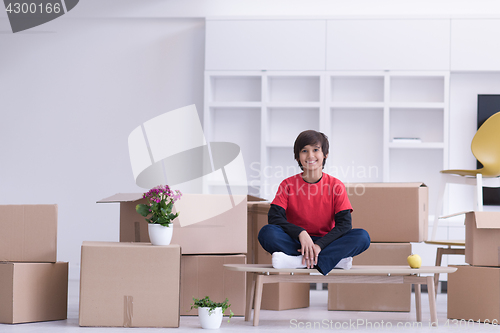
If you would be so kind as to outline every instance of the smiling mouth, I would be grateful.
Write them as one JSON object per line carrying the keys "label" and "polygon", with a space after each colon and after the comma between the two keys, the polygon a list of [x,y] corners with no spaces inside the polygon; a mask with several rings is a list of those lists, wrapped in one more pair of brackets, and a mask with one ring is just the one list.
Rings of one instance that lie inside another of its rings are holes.
{"label": "smiling mouth", "polygon": [[306,164],[313,164],[317,162],[318,161],[306,161]]}

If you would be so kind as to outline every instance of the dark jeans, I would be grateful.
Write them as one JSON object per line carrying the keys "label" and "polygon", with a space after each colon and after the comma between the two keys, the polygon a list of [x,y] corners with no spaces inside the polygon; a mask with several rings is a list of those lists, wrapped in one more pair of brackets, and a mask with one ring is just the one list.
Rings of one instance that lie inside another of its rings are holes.
{"label": "dark jeans", "polygon": [[[338,263],[342,259],[348,257],[353,257],[365,251],[370,246],[370,238],[367,232],[363,229],[353,229],[348,232],[325,247],[319,254],[316,269],[324,275],[331,271]],[[263,227],[259,232],[258,239],[262,247],[271,254],[275,252],[282,252],[288,255],[296,256],[301,254],[296,250],[302,248],[299,240],[292,239],[280,226],[269,224]],[[321,237],[311,236],[313,242]]]}

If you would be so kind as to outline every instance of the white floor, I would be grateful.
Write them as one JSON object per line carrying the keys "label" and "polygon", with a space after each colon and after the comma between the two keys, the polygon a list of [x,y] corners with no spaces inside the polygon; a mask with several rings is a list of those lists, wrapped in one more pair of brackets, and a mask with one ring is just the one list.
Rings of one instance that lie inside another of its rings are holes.
{"label": "white floor", "polygon": [[[446,294],[439,294],[437,300],[437,307],[439,323],[438,327],[429,327],[430,319],[427,293],[422,293],[422,323],[415,323],[415,313],[414,294],[412,294],[412,309],[410,313],[383,312],[363,312],[327,311],[327,290],[321,291],[311,290],[310,308],[281,311],[262,310],[258,327],[252,326],[252,322],[245,322],[243,317],[233,317],[230,323],[224,320],[220,329],[231,332],[270,331],[286,331],[290,330],[305,331],[341,330],[372,331],[372,330],[381,332],[401,330],[408,332],[452,332],[484,330],[495,331],[500,327],[475,323],[461,323],[447,319],[447,299]],[[68,319],[63,321],[58,321],[10,325],[0,324],[0,333],[9,332],[23,333],[34,332],[38,333],[67,332],[105,333],[120,332],[158,332],[166,330],[173,330],[184,332],[201,331],[197,316],[181,316],[179,328],[170,329],[162,328],[91,328],[78,326],[78,306],[79,280],[69,280]]]}

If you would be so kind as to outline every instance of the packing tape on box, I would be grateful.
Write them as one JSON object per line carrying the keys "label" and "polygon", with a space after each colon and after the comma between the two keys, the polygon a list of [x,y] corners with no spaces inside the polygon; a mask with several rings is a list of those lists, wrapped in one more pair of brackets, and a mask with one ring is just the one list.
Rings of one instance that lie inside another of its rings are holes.
{"label": "packing tape on box", "polygon": [[[202,182],[209,185],[223,185],[218,187],[218,194],[227,195],[229,207],[219,206],[200,213],[200,209],[190,209],[181,211],[184,218],[179,220],[182,227],[194,224],[225,212],[242,202],[248,191],[246,172],[242,153],[239,146],[230,142],[213,142],[207,144],[195,105],[192,105],[177,109],[156,117],[135,128],[128,137],[129,154],[133,173],[137,185],[143,188],[149,189],[162,184],[167,184],[171,186],[193,182]],[[182,199],[175,204],[182,205]],[[185,214],[195,214],[189,217]]]}
{"label": "packing tape on box", "polygon": [[124,318],[123,327],[132,327],[133,309],[133,297],[131,296],[124,296]]}

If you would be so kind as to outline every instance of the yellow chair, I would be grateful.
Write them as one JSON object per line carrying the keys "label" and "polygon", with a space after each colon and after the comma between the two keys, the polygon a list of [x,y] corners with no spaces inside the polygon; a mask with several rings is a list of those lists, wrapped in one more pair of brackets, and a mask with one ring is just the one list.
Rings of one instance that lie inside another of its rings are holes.
{"label": "yellow chair", "polygon": [[[483,197],[482,195],[483,187],[500,187],[500,112],[497,112],[486,120],[477,131],[472,141],[471,146],[472,153],[483,166],[483,168],[472,170],[462,169],[442,170],[441,186],[437,204],[435,217],[430,241],[424,243],[435,245],[443,245],[447,248],[438,247],[437,251],[436,260],[436,267],[441,265],[442,255],[465,255],[465,240],[435,240],[438,227],[438,222],[443,211],[444,194],[448,183],[476,185],[474,210],[483,211]],[[435,287],[437,291],[439,279],[439,274],[435,274],[434,279]],[[445,218],[462,214],[460,213],[442,217]],[[460,248],[452,248],[452,246],[457,246]]]}
{"label": "yellow chair", "polygon": [[483,206],[482,187],[500,187],[500,112],[497,112],[485,121],[476,133],[472,141],[471,146],[472,153],[481,164],[482,162],[483,168],[472,170],[457,169],[451,170],[441,170],[442,177],[440,193],[439,193],[431,240],[435,240],[439,216],[443,213],[443,199],[447,183],[451,183],[472,185],[476,185],[474,208],[475,211],[483,211]]}

